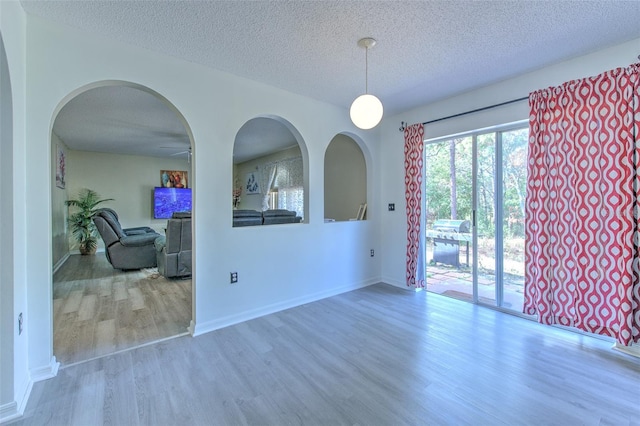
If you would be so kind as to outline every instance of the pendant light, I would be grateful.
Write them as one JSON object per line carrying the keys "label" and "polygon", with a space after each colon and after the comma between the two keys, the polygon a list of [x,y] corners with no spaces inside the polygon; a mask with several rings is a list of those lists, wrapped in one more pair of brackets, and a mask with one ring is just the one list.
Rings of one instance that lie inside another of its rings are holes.
{"label": "pendant light", "polygon": [[376,45],[376,40],[372,38],[363,38],[358,41],[358,46],[365,49],[365,93],[354,100],[350,109],[350,116],[353,123],[359,128],[365,130],[373,128],[381,121],[383,114],[383,106],[380,100],[375,96],[368,93],[368,50]]}

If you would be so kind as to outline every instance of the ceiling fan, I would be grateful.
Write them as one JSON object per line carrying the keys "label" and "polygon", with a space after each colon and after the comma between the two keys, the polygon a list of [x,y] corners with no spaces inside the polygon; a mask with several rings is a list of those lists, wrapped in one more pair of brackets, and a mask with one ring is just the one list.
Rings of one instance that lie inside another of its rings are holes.
{"label": "ceiling fan", "polygon": [[[179,156],[186,155],[188,164],[190,164],[192,155],[191,147],[188,148],[188,149],[177,152],[168,155],[172,157],[175,156]],[[161,147],[159,148],[166,149],[177,149],[177,147]]]}

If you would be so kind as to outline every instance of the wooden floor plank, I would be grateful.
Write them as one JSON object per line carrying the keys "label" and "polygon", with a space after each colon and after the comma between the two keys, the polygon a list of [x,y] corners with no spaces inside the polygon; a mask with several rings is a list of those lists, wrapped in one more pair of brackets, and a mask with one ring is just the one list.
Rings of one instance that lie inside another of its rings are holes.
{"label": "wooden floor plank", "polygon": [[158,274],[154,268],[137,271],[122,271],[113,269],[102,252],[92,256],[71,256],[54,275],[54,356],[64,365],[82,361],[180,334],[186,333],[191,319],[191,280],[169,280]]}
{"label": "wooden floor plank", "polygon": [[95,356],[101,356],[115,352],[116,348],[116,334],[115,319],[102,320],[96,324],[95,336],[94,340],[95,342]]}
{"label": "wooden floor plank", "polygon": [[84,321],[89,320],[93,318],[97,315],[96,308],[98,300],[96,294],[87,294],[82,297],[78,314],[78,321]]}
{"label": "wooden floor plank", "polygon": [[640,360],[612,350],[610,341],[538,324],[532,321],[426,292],[417,293],[379,284],[211,332],[194,338],[183,336],[61,369],[56,378],[35,384],[23,418],[15,425],[82,425],[86,424],[153,425],[424,425],[638,425],[640,421]]}
{"label": "wooden floor plank", "polygon": [[77,312],[80,308],[83,296],[83,290],[75,290],[70,292],[68,297],[65,300],[64,305],[61,312],[65,313]]}

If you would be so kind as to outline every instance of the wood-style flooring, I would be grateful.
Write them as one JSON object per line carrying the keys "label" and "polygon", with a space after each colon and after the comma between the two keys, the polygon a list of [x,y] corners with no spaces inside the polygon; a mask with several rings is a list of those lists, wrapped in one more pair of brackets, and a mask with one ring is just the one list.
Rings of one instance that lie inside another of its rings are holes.
{"label": "wood-style flooring", "polygon": [[180,334],[186,333],[192,317],[192,299],[191,280],[170,280],[158,274],[155,268],[136,271],[123,271],[115,269],[108,263],[104,253],[98,253],[94,256],[72,255],[53,276],[54,355],[63,366]]}
{"label": "wood-style flooring", "polygon": [[431,293],[409,291],[379,284],[276,313],[195,337],[183,336],[61,369],[55,378],[35,384],[24,416],[17,425],[398,425],[640,425],[640,360],[612,350],[609,341],[582,335]]}

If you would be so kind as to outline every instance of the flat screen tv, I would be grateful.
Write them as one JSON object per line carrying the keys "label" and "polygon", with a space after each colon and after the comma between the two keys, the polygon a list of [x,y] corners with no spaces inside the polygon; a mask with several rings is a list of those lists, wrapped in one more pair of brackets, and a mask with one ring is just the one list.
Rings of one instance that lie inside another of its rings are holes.
{"label": "flat screen tv", "polygon": [[155,187],[154,190],[154,219],[166,219],[170,218],[174,212],[190,212],[192,209],[192,195],[191,188],[177,188]]}

